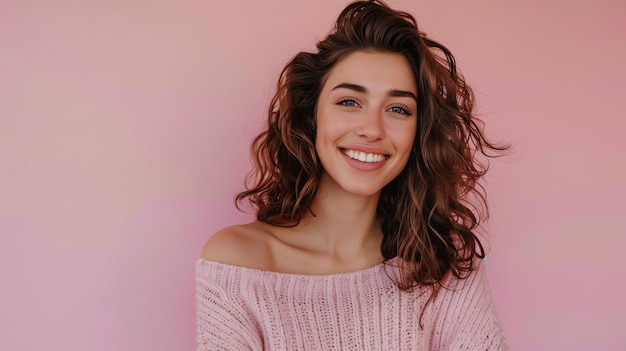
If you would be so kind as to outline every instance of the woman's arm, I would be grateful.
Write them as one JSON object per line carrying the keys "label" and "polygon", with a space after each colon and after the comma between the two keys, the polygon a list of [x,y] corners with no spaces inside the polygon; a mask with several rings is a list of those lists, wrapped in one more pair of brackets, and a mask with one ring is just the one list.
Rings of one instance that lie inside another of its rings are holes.
{"label": "woman's arm", "polygon": [[465,350],[469,351],[480,350],[497,351],[509,349],[494,306],[484,266],[480,265],[478,269],[470,274],[466,279],[449,279],[446,287],[441,288],[435,302],[435,317],[432,321],[434,330],[440,330],[432,336],[434,344],[439,346],[438,350]]}
{"label": "woman's arm", "polygon": [[244,309],[232,301],[224,290],[215,284],[207,273],[206,268],[202,266],[202,261],[197,265],[196,278],[197,322],[197,333],[198,351],[221,350],[263,350],[263,343],[261,337],[249,315],[245,313]]}

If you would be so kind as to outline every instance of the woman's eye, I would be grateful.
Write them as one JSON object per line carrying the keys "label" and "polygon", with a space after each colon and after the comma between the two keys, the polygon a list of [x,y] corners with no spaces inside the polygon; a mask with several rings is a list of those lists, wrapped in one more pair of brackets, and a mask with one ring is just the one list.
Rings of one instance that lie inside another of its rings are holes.
{"label": "woman's eye", "polygon": [[359,106],[357,102],[355,100],[349,99],[345,99],[340,101],[336,104],[346,107],[355,107]]}
{"label": "woman's eye", "polygon": [[402,106],[392,106],[389,110],[392,112],[407,115],[411,115],[411,112],[406,108]]}

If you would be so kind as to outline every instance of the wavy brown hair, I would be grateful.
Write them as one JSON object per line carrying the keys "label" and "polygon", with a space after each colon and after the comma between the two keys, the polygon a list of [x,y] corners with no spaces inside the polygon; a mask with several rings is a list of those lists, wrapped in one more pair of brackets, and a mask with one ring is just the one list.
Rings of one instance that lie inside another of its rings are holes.
{"label": "wavy brown hair", "polygon": [[315,149],[316,127],[316,107],[319,95],[330,70],[340,59],[353,52],[361,50],[401,53],[408,60],[418,86],[418,128],[410,158],[405,168],[398,177],[382,189],[378,209],[384,235],[381,250],[385,260],[399,256],[403,261],[401,279],[398,283],[399,289],[410,290],[419,285],[432,286],[435,292],[448,272],[459,278],[464,278],[474,269],[476,258],[484,258],[484,249],[476,233],[480,221],[488,216],[485,192],[478,182],[488,169],[487,159],[498,155],[508,147],[490,143],[484,135],[482,122],[473,115],[474,99],[472,91],[456,67],[455,61],[449,50],[420,31],[414,18],[408,13],[393,10],[381,1],[357,1],[347,6],[339,16],[333,31],[317,44],[317,52],[299,52],[282,71],[269,111],[268,126],[254,141],[251,148],[255,168],[247,178],[247,190],[235,196],[238,206],[246,199],[255,207],[258,220],[277,226],[296,226],[310,207],[317,191],[322,171]]}

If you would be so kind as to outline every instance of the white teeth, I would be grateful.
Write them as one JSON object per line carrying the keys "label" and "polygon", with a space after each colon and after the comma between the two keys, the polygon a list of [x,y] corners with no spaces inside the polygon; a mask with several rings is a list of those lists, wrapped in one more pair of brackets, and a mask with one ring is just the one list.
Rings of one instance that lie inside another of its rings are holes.
{"label": "white teeth", "polygon": [[365,153],[360,151],[343,149],[343,153],[347,155],[349,157],[356,160],[367,163],[380,162],[384,161],[386,159],[385,155],[370,153]]}

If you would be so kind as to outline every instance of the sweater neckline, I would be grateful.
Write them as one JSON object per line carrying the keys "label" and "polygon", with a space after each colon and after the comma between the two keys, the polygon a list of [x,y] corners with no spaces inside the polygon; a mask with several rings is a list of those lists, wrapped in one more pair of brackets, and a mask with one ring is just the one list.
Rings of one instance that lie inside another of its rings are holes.
{"label": "sweater neckline", "polygon": [[292,273],[273,271],[260,269],[236,265],[208,260],[204,258],[199,258],[197,264],[201,266],[206,265],[216,268],[224,268],[233,271],[238,271],[246,274],[259,275],[283,277],[321,278],[336,277],[346,277],[358,275],[366,275],[383,269],[387,266],[396,267],[398,258],[395,257],[373,266],[354,271],[323,274]]}

